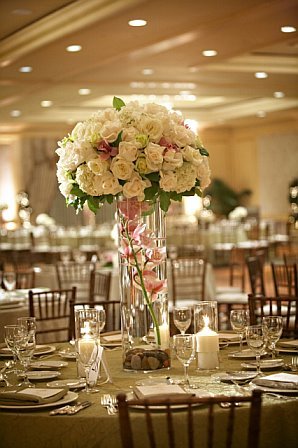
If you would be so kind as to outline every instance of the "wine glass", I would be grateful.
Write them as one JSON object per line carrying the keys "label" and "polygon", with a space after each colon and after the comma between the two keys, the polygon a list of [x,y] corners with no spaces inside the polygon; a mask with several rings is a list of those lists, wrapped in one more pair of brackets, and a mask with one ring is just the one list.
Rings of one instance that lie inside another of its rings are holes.
{"label": "wine glass", "polygon": [[[4,336],[5,342],[7,346],[11,351],[13,355],[13,366],[15,367],[17,363],[18,356],[17,355],[17,351],[15,345],[15,333],[19,327],[16,325],[7,325],[5,326],[4,327]],[[11,371],[19,375],[20,371],[15,368]]]}
{"label": "wine glass", "polygon": [[265,316],[267,317],[263,317],[262,322],[268,346],[271,351],[272,355],[272,358],[275,358],[276,354],[276,344],[280,338],[283,330],[283,320],[281,316]]}
{"label": "wine glass", "polygon": [[83,366],[85,370],[86,384],[85,393],[89,393],[93,391],[90,387],[90,371],[91,367],[95,362],[97,358],[98,352],[98,341],[97,337],[85,336],[87,337],[80,338],[76,340],[76,346],[77,358]]}
{"label": "wine glass", "polygon": [[16,285],[16,273],[12,271],[8,271],[3,273],[3,281],[2,279],[5,289],[8,291],[12,291],[15,289]]}
{"label": "wine glass", "polygon": [[173,347],[177,357],[179,361],[183,364],[184,370],[184,384],[189,387],[190,387],[189,377],[188,373],[188,369],[190,364],[193,360],[196,352],[195,347],[195,336],[192,334],[179,334],[173,336]]}
{"label": "wine glass", "polygon": [[247,326],[246,331],[246,339],[247,343],[251,350],[255,353],[256,359],[257,371],[257,375],[261,375],[262,373],[260,367],[260,361],[261,355],[264,351],[266,346],[266,338],[264,328],[262,325],[253,325],[251,326]]}
{"label": "wine glass", "polygon": [[18,326],[14,334],[14,342],[17,354],[18,357],[24,369],[23,377],[23,381],[22,385],[28,387],[35,387],[35,385],[30,382],[27,374],[32,357],[36,347],[35,334],[36,326],[35,322],[35,318],[21,318],[17,320],[19,321],[21,319],[29,319],[29,321],[22,321],[22,325]]}
{"label": "wine glass", "polygon": [[230,315],[230,321],[232,329],[238,333],[240,341],[240,352],[242,352],[243,348],[243,338],[245,331],[246,328],[249,324],[249,312],[250,311],[241,309],[242,310],[231,310]]}
{"label": "wine glass", "polygon": [[178,330],[180,330],[181,334],[184,335],[186,331],[189,327],[191,323],[191,309],[187,307],[175,307],[173,311],[173,318],[174,324]]}

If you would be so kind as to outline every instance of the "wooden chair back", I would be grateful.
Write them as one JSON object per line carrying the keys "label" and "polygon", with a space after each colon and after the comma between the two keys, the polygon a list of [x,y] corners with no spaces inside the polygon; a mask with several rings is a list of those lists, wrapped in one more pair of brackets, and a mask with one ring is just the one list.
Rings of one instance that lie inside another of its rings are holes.
{"label": "wooden chair back", "polygon": [[92,272],[94,271],[95,267],[94,263],[89,261],[83,262],[70,261],[68,262],[59,262],[55,264],[58,284],[59,289],[67,289],[71,288],[75,286],[77,290],[77,300],[82,301],[88,301],[90,296],[91,278]]}
{"label": "wooden chair back", "polygon": [[184,300],[204,300],[205,298],[206,263],[204,259],[192,257],[188,258],[184,258],[171,259],[171,268],[173,296],[173,306],[177,306],[178,302],[182,305]]}
{"label": "wooden chair back", "polygon": [[112,300],[108,301],[96,301],[82,302],[70,301],[70,333],[72,338],[75,338],[75,311],[81,309],[96,308],[100,308],[105,310],[106,316],[106,322],[104,327],[103,332],[118,331],[121,329],[121,316],[120,301],[115,301]]}
{"label": "wooden chair back", "polygon": [[71,339],[70,324],[70,303],[74,303],[76,299],[76,288],[74,287],[71,289],[63,289],[38,292],[29,291],[29,312],[31,317],[36,317],[37,325],[37,330],[36,334],[38,343],[67,341]]}
{"label": "wooden chair back", "polygon": [[90,285],[89,301],[109,300],[111,283],[111,271],[95,271],[95,270],[91,272]]}
{"label": "wooden chair back", "polygon": [[250,294],[248,297],[250,316],[250,321],[251,325],[259,324],[262,322],[262,318],[266,316],[272,316],[277,315],[283,317],[283,330],[282,337],[298,337],[298,297],[288,296],[270,297],[259,295],[254,295]]}
{"label": "wooden chair back", "polygon": [[[254,390],[251,396],[232,397],[222,396],[198,398],[198,397],[178,395],[174,398],[167,398],[160,396],[137,400],[128,400],[124,394],[117,395],[119,414],[120,434],[123,448],[135,448],[142,445],[155,448],[160,446],[174,448],[210,448],[218,446],[218,442],[225,438],[225,444],[219,444],[228,448],[239,446],[250,448],[258,448],[259,442],[261,407],[261,394],[260,390]],[[243,431],[243,426],[237,425],[237,412],[242,412],[235,407],[236,402],[250,404],[250,409],[248,415],[247,435]],[[221,403],[231,403],[229,408],[225,410],[224,419],[221,410],[215,407]],[[177,415],[177,406],[185,406],[185,411],[183,412],[184,424],[181,424],[181,409]],[[131,420],[132,413],[136,418],[136,405],[138,409],[137,424]],[[204,405],[205,410],[196,411],[198,404]],[[136,428],[138,432],[138,440],[133,436]],[[158,408],[158,420],[154,417]],[[161,445],[160,440],[162,436],[165,443]],[[164,415],[164,420],[161,416],[161,411]]]}
{"label": "wooden chair back", "polygon": [[271,264],[275,295],[277,296],[284,295],[294,296],[298,296],[298,285],[297,264],[289,264],[279,263],[279,264],[272,262]]}
{"label": "wooden chair back", "polygon": [[264,278],[263,265],[260,259],[256,256],[253,256],[246,259],[246,263],[248,271],[251,293],[255,295],[258,294],[266,295],[265,292],[265,285]]}

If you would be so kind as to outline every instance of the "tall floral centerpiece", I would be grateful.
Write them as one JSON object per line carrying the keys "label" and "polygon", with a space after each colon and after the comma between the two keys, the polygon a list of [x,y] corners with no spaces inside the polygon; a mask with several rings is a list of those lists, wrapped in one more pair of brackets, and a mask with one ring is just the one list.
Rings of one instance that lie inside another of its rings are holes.
{"label": "tall floral centerpiece", "polygon": [[183,196],[202,195],[202,190],[210,184],[210,174],[207,150],[202,145],[198,137],[185,123],[180,115],[156,104],[141,105],[137,102],[131,102],[126,105],[121,99],[114,97],[113,107],[97,113],[84,122],[78,123],[69,135],[59,142],[57,170],[60,191],[66,198],[67,205],[73,206],[77,211],[82,210],[86,203],[95,214],[105,201],[111,204],[116,199],[119,242],[119,259],[123,352],[123,364],[125,369],[141,370],[152,370],[170,366],[168,307],[167,302],[165,215],[172,201],[181,201]]}

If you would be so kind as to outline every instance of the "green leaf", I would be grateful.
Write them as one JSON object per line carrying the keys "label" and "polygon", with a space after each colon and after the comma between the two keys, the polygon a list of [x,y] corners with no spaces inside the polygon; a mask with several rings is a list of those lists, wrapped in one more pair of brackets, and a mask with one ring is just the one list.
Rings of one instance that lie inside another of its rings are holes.
{"label": "green leaf", "polygon": [[114,200],[114,196],[111,194],[107,195],[106,194],[106,199],[107,203],[112,204]]}
{"label": "green leaf", "polygon": [[159,173],[155,172],[147,174],[144,176],[151,181],[154,182],[159,182],[160,178],[160,177]]}
{"label": "green leaf", "polygon": [[152,185],[144,190],[145,198],[146,200],[150,200],[154,198],[157,194],[159,189],[158,183],[152,183]]}
{"label": "green leaf", "polygon": [[116,140],[114,142],[110,143],[110,146],[114,147],[118,147],[120,143],[122,140],[122,135],[123,131],[121,131],[118,135]]}
{"label": "green leaf", "polygon": [[82,198],[87,196],[86,193],[81,190],[77,184],[74,184],[70,192],[70,194],[78,197]]}
{"label": "green leaf", "polygon": [[96,214],[99,209],[99,201],[97,197],[88,196],[87,203],[90,210],[95,214]]}
{"label": "green leaf", "polygon": [[209,156],[209,153],[206,148],[202,147],[200,147],[199,150],[201,155],[204,156]]}
{"label": "green leaf", "polygon": [[170,193],[166,192],[162,190],[161,189],[160,198],[160,203],[161,209],[165,212],[167,212],[169,208],[171,201],[170,197]]}
{"label": "green leaf", "polygon": [[170,197],[172,200],[181,202],[182,200],[182,193],[179,193],[179,194],[176,192],[171,192],[170,195]]}
{"label": "green leaf", "polygon": [[113,106],[116,110],[120,111],[123,106],[125,106],[125,105],[124,101],[120,98],[114,96],[113,101]]}

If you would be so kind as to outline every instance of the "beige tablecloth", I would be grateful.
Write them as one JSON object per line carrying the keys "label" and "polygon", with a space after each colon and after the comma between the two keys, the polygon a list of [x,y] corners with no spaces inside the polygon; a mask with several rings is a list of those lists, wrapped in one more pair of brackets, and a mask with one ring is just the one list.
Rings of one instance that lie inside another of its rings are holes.
{"label": "beige tablecloth", "polygon": [[[88,399],[93,402],[92,406],[73,416],[49,416],[49,410],[38,411],[8,410],[0,410],[0,445],[6,448],[57,448],[120,448],[118,416],[108,416],[106,411],[100,404],[100,393],[92,394],[87,397],[84,391],[79,393],[79,400]],[[291,448],[296,446],[297,438],[298,401],[294,399],[282,399],[265,397],[262,412],[260,448]],[[143,380],[152,376],[168,376],[175,377],[183,374],[181,364],[174,360],[171,369],[150,374],[129,372],[123,372],[121,362],[121,350],[107,351],[107,361],[113,377],[113,384],[108,384],[101,386],[102,393],[111,393],[115,394],[120,391],[129,392],[137,380]],[[247,407],[236,408],[237,418],[236,436],[237,440],[235,447],[240,448],[245,447],[245,435],[248,412]],[[137,430],[137,447],[148,448],[143,425],[143,414],[138,409],[133,418],[134,425]],[[195,427],[197,443],[196,447],[200,448],[203,437],[206,413],[205,409],[201,407],[195,411],[196,421]],[[221,370],[240,370],[240,364],[239,360],[230,360],[227,355],[236,348],[232,347],[220,350]],[[223,429],[227,414],[226,410],[216,407],[215,414],[218,419],[219,431],[215,434],[216,439],[215,448],[221,448],[225,442],[222,435]],[[185,415],[183,409],[175,412],[175,427],[181,439],[177,446],[183,448],[184,444],[183,433]],[[160,438],[159,447],[165,447],[164,413],[156,413],[154,422]],[[214,386],[214,382],[209,373],[197,372],[193,363],[190,370],[191,375],[200,378],[201,384],[210,390]],[[69,361],[69,366],[63,369],[61,379],[76,377],[76,366],[75,361]],[[228,387],[218,385],[216,387]]]}

